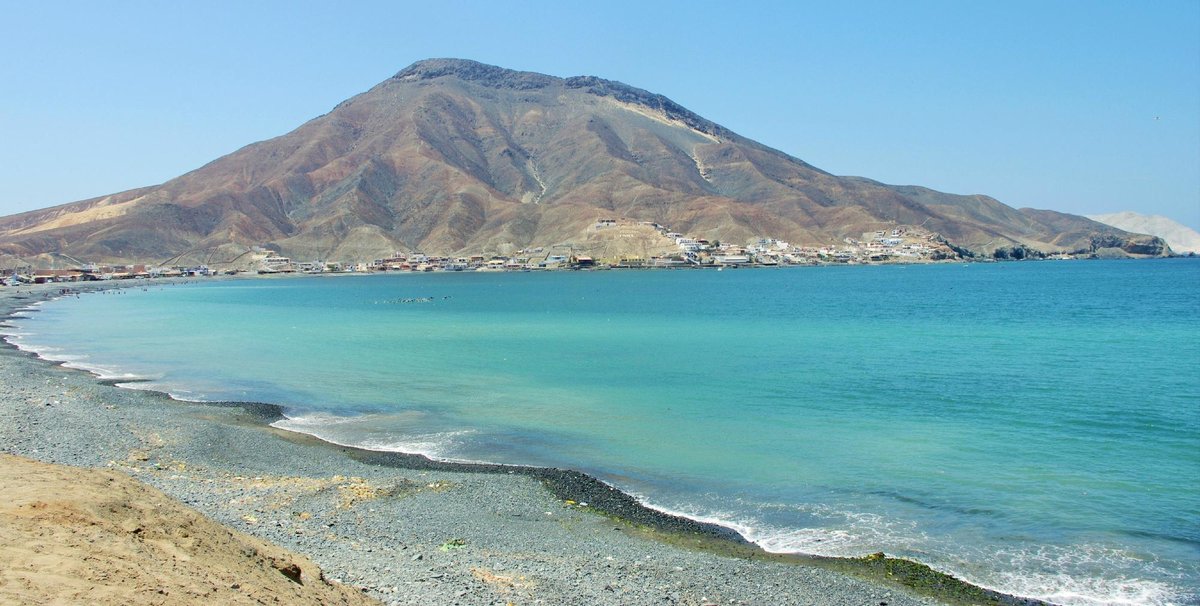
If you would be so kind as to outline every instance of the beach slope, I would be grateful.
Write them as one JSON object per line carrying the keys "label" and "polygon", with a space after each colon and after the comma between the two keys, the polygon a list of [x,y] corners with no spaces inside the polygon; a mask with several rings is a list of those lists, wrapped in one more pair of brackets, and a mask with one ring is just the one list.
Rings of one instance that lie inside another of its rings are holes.
{"label": "beach slope", "polygon": [[379,603],[348,587],[327,582],[319,568],[308,559],[212,521],[158,491],[115,471],[84,469],[46,463],[0,453],[0,485],[4,486],[5,498],[0,507],[0,603],[86,603],[102,605],[185,604],[211,601],[228,604],[259,604],[268,603],[366,605]]}

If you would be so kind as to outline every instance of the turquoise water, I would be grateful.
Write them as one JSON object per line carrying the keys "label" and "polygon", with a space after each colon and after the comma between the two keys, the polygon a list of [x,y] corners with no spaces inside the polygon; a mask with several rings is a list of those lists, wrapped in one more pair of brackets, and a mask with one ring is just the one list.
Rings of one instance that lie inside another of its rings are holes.
{"label": "turquoise water", "polygon": [[1065,604],[1185,604],[1200,599],[1200,260],[1164,260],[1135,262],[1064,262],[766,270],[393,275],[222,281],[59,299],[16,323],[10,341],[104,376],[147,379],[130,386],[167,391],[182,399],[263,401],[284,404],[289,418],[277,425],[345,444],[422,453],[441,458],[569,467],[592,473],[659,508],[729,525],[769,550],[855,556],[878,551],[916,559],[986,587]]}

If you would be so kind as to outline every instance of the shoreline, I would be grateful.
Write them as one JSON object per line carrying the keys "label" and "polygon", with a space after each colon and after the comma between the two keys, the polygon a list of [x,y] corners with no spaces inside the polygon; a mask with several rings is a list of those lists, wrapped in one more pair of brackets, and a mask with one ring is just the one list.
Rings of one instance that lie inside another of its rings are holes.
{"label": "shoreline", "polygon": [[[264,403],[200,403],[177,400],[162,392],[117,388],[115,384],[129,381],[118,379],[103,379],[19,349],[6,341],[0,361],[0,372],[13,370],[27,376],[42,374],[68,376],[76,389],[86,391],[86,383],[93,387],[90,397],[93,412],[102,404],[103,410],[154,409],[154,414],[141,414],[112,429],[138,428],[131,433],[154,433],[159,422],[165,420],[203,431],[204,435],[236,433],[260,447],[264,467],[285,470],[290,478],[308,477],[315,470],[286,458],[293,446],[306,457],[333,456],[317,467],[324,471],[366,471],[380,477],[402,472],[413,472],[422,477],[431,474],[447,474],[455,478],[465,476],[470,479],[494,484],[487,490],[517,492],[528,499],[531,485],[542,493],[535,498],[540,508],[547,509],[552,502],[560,511],[546,511],[545,516],[564,515],[598,533],[601,528],[619,531],[607,537],[621,537],[623,549],[661,556],[664,552],[673,557],[705,560],[706,565],[721,568],[739,568],[750,565],[749,575],[787,576],[800,570],[822,577],[821,583],[867,583],[851,592],[841,588],[838,600],[828,600],[830,594],[820,590],[815,594],[821,603],[840,603],[840,597],[857,604],[871,596],[887,594],[889,604],[930,603],[958,604],[963,603],[1040,604],[1044,602],[1010,596],[964,583],[914,562],[883,557],[879,554],[858,558],[837,558],[796,554],[772,554],[751,543],[731,528],[674,515],[643,505],[631,496],[589,475],[571,470],[478,463],[442,462],[417,454],[375,451],[329,443],[310,435],[271,427],[270,423],[283,417],[281,406]],[[120,449],[99,445],[83,459],[107,459],[105,466],[121,468],[220,521],[237,520],[236,512],[225,512],[219,503],[206,503],[202,495],[196,496],[198,484],[220,483],[209,477],[195,478],[184,471],[189,464],[228,474],[238,471],[245,465],[226,458],[232,454],[213,452],[213,444],[198,444],[184,432],[176,437],[181,443],[171,451],[191,452],[200,446],[207,456],[165,460],[162,452],[175,443],[161,439],[138,438],[143,443],[150,441],[149,453],[130,448],[130,456],[119,462]],[[13,290],[28,290],[28,296],[14,296],[8,289],[0,290],[0,322],[37,302],[55,298],[58,284],[41,287],[20,287]],[[321,553],[321,547],[284,541],[282,545],[311,557],[328,570],[338,570],[336,554]],[[697,575],[687,567],[674,566],[663,577],[679,576],[684,580],[673,583],[686,587],[704,586],[711,575]],[[246,522],[247,513],[240,518],[245,524],[239,529],[278,544],[279,531],[258,527],[258,521]],[[59,455],[43,452],[27,443],[23,449],[6,440],[5,451],[53,461]],[[612,599],[600,603],[643,603],[636,596],[617,594],[611,582],[600,585],[598,596],[607,597],[610,592]],[[369,578],[363,585],[376,597],[390,603],[406,603],[388,600],[400,592],[378,591],[387,582]],[[453,552],[475,543],[469,539],[452,538],[438,546],[440,551]],[[85,284],[71,291],[88,291],[134,287],[142,284]],[[683,592],[667,592],[665,599],[678,603],[712,603],[703,594],[697,599],[683,599]],[[760,603],[750,588],[745,588],[751,599],[725,598],[724,603]],[[601,550],[586,558],[585,566],[605,565]],[[0,414],[18,406],[6,395],[0,399]],[[407,479],[403,489],[423,493],[439,492],[406,485],[415,481]],[[55,411],[40,410],[49,422],[55,422]],[[466,603],[491,603],[467,600],[475,594],[455,595]],[[517,583],[508,582],[507,596],[518,591]],[[803,594],[803,586],[799,585],[783,595]],[[572,570],[551,571],[549,575],[571,576]],[[418,554],[408,561],[420,565],[426,558]],[[43,408],[58,408],[60,402],[47,400]],[[567,592],[558,597],[578,598],[575,593]],[[276,529],[292,526],[276,520]],[[438,597],[426,595],[421,600],[439,601]],[[198,417],[205,427],[192,427]],[[535,528],[534,533],[548,529],[544,524]],[[361,516],[371,517],[377,510],[372,509]],[[535,543],[543,536],[525,537]],[[505,577],[499,572],[491,572],[492,577]],[[164,470],[174,473],[162,478]],[[781,602],[777,593],[771,601]],[[502,565],[499,571],[507,570],[510,565]],[[610,547],[604,539],[599,545]],[[737,584],[747,585],[743,577]],[[449,529],[443,528],[443,534],[450,534]],[[738,593],[732,587],[727,592]],[[83,461],[67,462],[78,465]],[[43,373],[29,372],[40,369]],[[590,599],[585,603],[598,603]]]}

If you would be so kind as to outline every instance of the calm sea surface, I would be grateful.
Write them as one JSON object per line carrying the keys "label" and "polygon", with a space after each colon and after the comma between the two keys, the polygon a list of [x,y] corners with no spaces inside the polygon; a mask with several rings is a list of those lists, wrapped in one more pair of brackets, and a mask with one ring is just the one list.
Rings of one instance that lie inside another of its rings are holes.
{"label": "calm sea surface", "polygon": [[166,391],[181,399],[259,401],[283,404],[290,418],[277,425],[348,445],[423,453],[439,458],[569,467],[589,472],[663,509],[732,526],[768,550],[851,556],[880,551],[921,561],[989,588],[1071,604],[1200,604],[1200,260],[1065,262],[767,270],[393,275],[223,281],[87,295],[46,304],[8,330],[18,345],[106,376],[150,379],[130,386]]}

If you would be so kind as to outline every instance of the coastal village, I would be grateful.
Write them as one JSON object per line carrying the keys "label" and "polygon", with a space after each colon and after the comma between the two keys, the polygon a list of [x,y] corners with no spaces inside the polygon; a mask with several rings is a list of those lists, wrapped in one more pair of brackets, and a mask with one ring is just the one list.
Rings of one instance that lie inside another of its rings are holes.
{"label": "coastal village", "polygon": [[[865,233],[859,238],[845,238],[841,245],[801,246],[766,236],[745,244],[736,244],[686,235],[654,222],[601,218],[588,228],[585,239],[580,242],[520,249],[504,254],[481,254],[453,256],[398,251],[387,257],[353,262],[293,259],[268,246],[254,246],[234,262],[191,265],[140,263],[113,266],[66,258],[67,267],[38,268],[30,265],[0,269],[4,285],[165,277],[187,277],[246,274],[290,274],[469,271],[494,272],[566,270],[633,269],[713,269],[841,264],[901,264],[962,260],[962,253],[936,234],[907,226]],[[641,239],[640,253],[629,253],[631,247],[612,244]]]}

